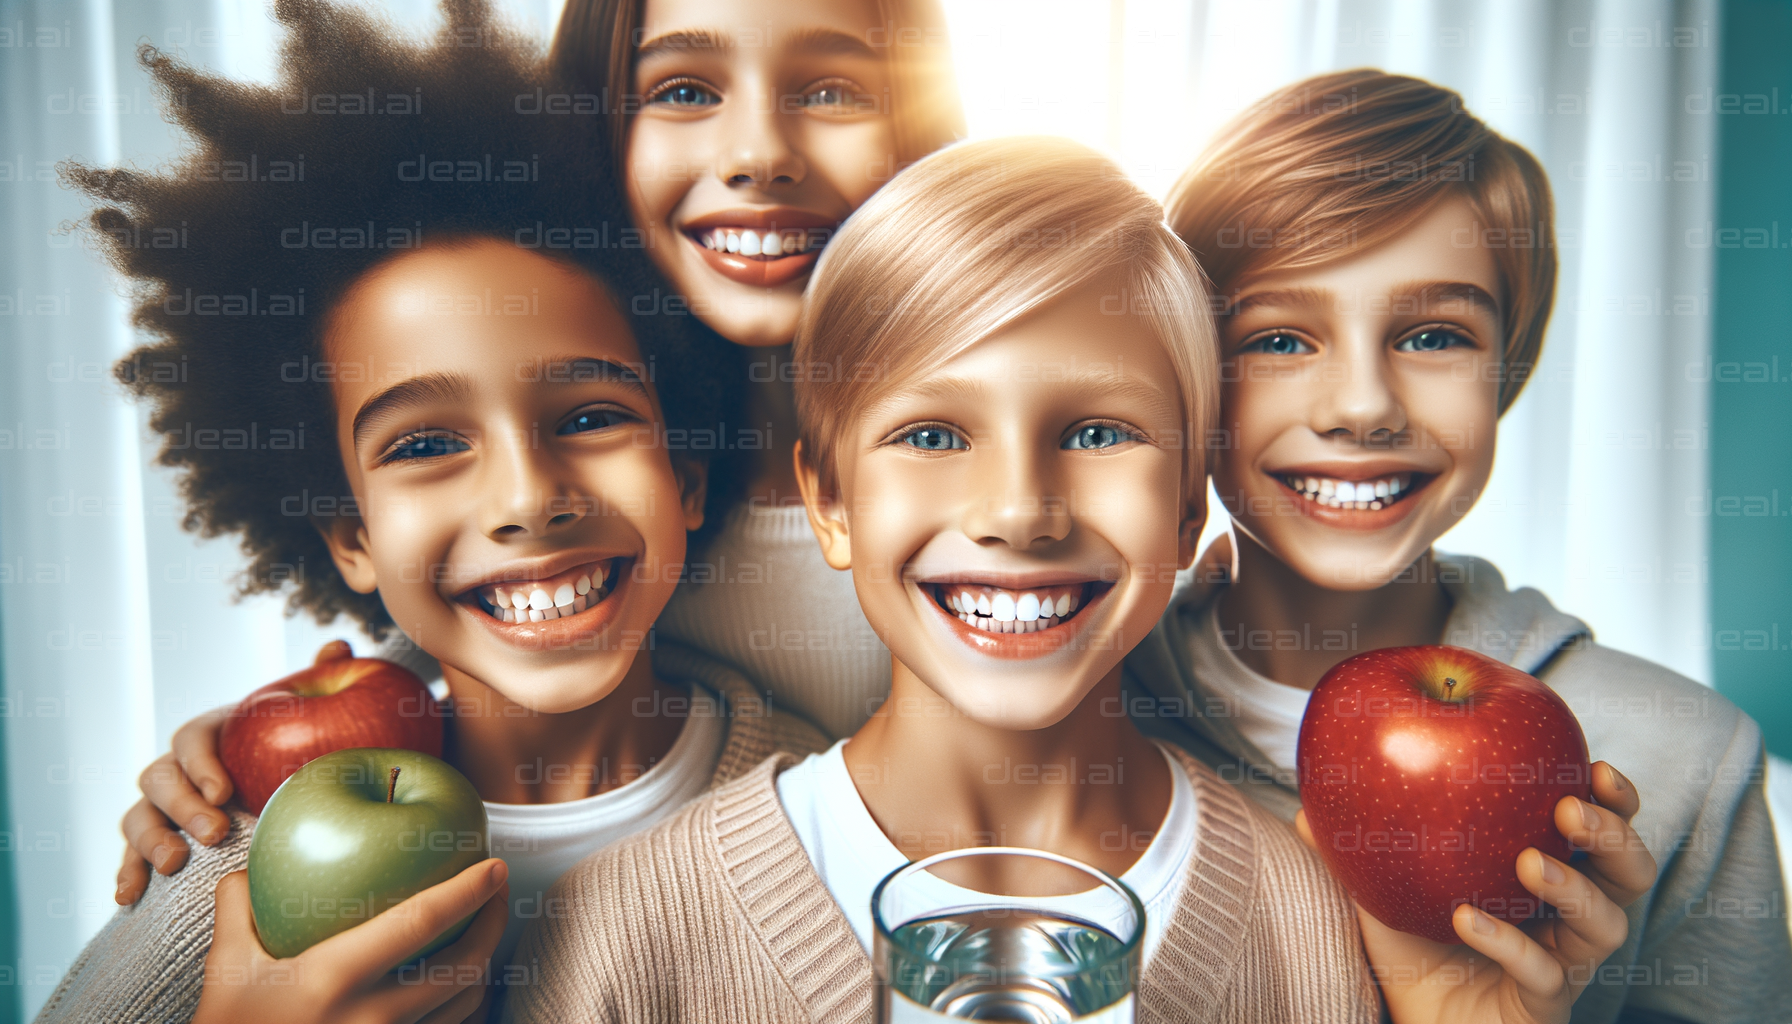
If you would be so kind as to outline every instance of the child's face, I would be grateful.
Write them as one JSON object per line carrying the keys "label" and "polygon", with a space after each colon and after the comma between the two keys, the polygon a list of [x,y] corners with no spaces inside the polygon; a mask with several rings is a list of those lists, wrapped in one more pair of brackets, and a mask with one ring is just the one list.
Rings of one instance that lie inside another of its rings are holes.
{"label": "child's face", "polygon": [[362,279],[334,309],[326,343],[341,451],[360,516],[319,520],[347,582],[362,593],[376,588],[395,622],[439,660],[534,710],[551,713],[581,708],[608,694],[625,675],[647,630],[672,594],[685,551],[685,531],[700,524],[701,486],[686,488],[653,428],[660,418],[654,395],[626,370],[643,362],[626,320],[598,284],[577,270],[493,240],[426,250],[393,261]]}
{"label": "child's face", "polygon": [[1450,199],[1380,247],[1319,268],[1274,273],[1247,280],[1236,289],[1238,314],[1222,318],[1222,421],[1233,437],[1214,465],[1215,486],[1239,527],[1312,583],[1336,590],[1366,590],[1389,583],[1471,508],[1491,473],[1497,422],[1501,334],[1496,267],[1466,200]]}
{"label": "child's face", "polygon": [[745,345],[784,345],[794,336],[801,295],[820,249],[835,228],[893,173],[894,138],[886,60],[872,45],[881,26],[874,0],[646,0],[635,86],[643,104],[630,129],[626,161],[634,225],[647,233],[652,258],[700,317],[726,337]]}
{"label": "child's face", "polygon": [[1039,729],[1063,720],[1149,631],[1167,605],[1175,571],[1191,559],[1204,509],[1189,506],[1179,429],[1183,416],[1174,367],[1145,319],[1101,312],[1101,297],[1120,292],[1118,283],[1099,282],[1068,294],[978,344],[933,373],[907,382],[865,414],[838,446],[839,519],[811,500],[811,514],[832,565],[851,568],[863,611],[900,663],[963,714],[1014,731]]}

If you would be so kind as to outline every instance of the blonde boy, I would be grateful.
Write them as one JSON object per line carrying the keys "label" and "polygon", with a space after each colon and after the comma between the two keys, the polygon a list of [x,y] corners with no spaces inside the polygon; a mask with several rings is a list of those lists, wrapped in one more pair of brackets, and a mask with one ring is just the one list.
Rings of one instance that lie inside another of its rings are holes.
{"label": "blonde boy", "polygon": [[1164,612],[1177,568],[1189,564],[1204,515],[1201,436],[1215,409],[1214,341],[1196,268],[1151,201],[1103,158],[1066,140],[1014,139],[960,145],[920,161],[866,204],[833,241],[812,283],[796,341],[803,436],[797,462],[812,525],[831,566],[849,570],[868,619],[892,651],[893,693],[868,725],[821,756],[777,756],[656,828],[583,862],[554,889],[568,913],[533,924],[517,956],[539,962],[538,983],[512,992],[506,1020],[704,1021],[871,1020],[869,899],[879,876],[926,852],[994,843],[1047,849],[1098,866],[1130,883],[1148,909],[1139,1008],[1141,1020],[1368,1021],[1379,1011],[1347,900],[1289,829],[1190,758],[1148,741],[1126,717],[1101,711],[1119,698],[1120,660]]}

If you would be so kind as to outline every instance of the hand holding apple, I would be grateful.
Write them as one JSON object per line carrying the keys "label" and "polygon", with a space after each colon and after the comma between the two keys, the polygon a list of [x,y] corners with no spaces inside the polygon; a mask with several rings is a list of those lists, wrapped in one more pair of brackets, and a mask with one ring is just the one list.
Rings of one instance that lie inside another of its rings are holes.
{"label": "hand holding apple", "polygon": [[[248,878],[240,871],[226,875],[217,886],[215,919],[201,999],[192,1024],[334,1024],[343,1020],[451,1022],[484,1020],[488,961],[502,937],[507,917],[507,865],[492,858],[479,863],[368,921],[315,945],[292,960],[278,961],[266,952],[256,937]],[[427,959],[421,969],[392,973],[427,937],[472,914],[477,915],[461,939]]]}
{"label": "hand holding apple", "polygon": [[[291,957],[394,906],[485,859],[488,847],[486,810],[475,788],[453,768],[435,757],[408,750],[357,747],[317,757],[293,774],[270,799],[254,831],[248,859],[248,880],[257,934],[268,953],[277,958]],[[428,954],[456,939],[467,921],[441,934],[423,936],[400,960]]]}
{"label": "hand holding apple", "polygon": [[[1367,957],[1392,1020],[1399,1024],[1446,1021],[1468,1024],[1566,1024],[1574,1002],[1601,964],[1627,939],[1628,920],[1623,909],[1654,886],[1657,865],[1629,823],[1641,804],[1636,789],[1603,760],[1592,766],[1592,792],[1599,806],[1566,796],[1554,808],[1554,827],[1574,848],[1589,851],[1584,873],[1529,848],[1516,858],[1516,875],[1529,893],[1560,911],[1556,916],[1534,919],[1520,927],[1495,919],[1466,904],[1458,905],[1451,920],[1455,944],[1440,943],[1389,927],[1358,905],[1358,918]],[[1296,830],[1309,847],[1320,850],[1304,810],[1296,815]]]}
{"label": "hand holding apple", "polygon": [[255,690],[225,718],[218,739],[218,755],[233,781],[239,800],[249,812],[259,815],[271,794],[298,768],[314,758],[333,751],[357,747],[406,748],[439,757],[442,751],[442,720],[432,695],[419,678],[397,664],[379,659],[353,657],[348,643],[336,640],[320,650],[312,666]]}

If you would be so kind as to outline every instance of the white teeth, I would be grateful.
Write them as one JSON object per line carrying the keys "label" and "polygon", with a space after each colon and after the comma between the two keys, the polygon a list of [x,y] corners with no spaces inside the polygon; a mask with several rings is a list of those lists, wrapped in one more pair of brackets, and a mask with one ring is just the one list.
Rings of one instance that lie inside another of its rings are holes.
{"label": "white teeth", "polygon": [[979,615],[988,616],[993,615],[990,598],[987,594],[978,594],[975,600],[975,607],[976,611]]}
{"label": "white teeth", "polygon": [[576,594],[573,584],[567,583],[557,588],[553,597],[553,603],[557,606],[570,605]]}
{"label": "white teeth", "polygon": [[575,612],[583,612],[589,605],[586,595],[577,595],[573,602],[573,607]]}
{"label": "white teeth", "polygon": [[1390,495],[1395,495],[1404,489],[1404,481],[1402,476],[1395,476],[1390,480],[1389,487],[1389,491]]}
{"label": "white teeth", "polygon": [[1074,602],[1070,594],[1066,594],[1060,596],[1055,603],[1055,609],[1058,617],[1063,617],[1067,615]]}
{"label": "white teeth", "polygon": [[1028,593],[1023,595],[1015,604],[1015,617],[1022,622],[1031,623],[1039,618],[1040,606],[1039,598],[1035,594]]}
{"label": "white teeth", "polygon": [[589,593],[592,588],[590,579],[588,575],[581,575],[573,584],[576,595],[584,595]]}
{"label": "white teeth", "polygon": [[527,613],[529,621],[534,622],[540,622],[545,620],[544,612],[540,610],[531,608]]}
{"label": "white teeth", "polygon": [[741,232],[739,247],[739,254],[747,256],[754,256],[761,254],[761,240],[759,234],[751,229]]}
{"label": "white teeth", "polygon": [[1342,502],[1348,502],[1355,501],[1357,497],[1355,484],[1345,481],[1338,483],[1335,493],[1336,499]]}
{"label": "white teeth", "polygon": [[544,611],[553,606],[554,602],[544,588],[534,588],[529,595],[528,605],[531,609]]}
{"label": "white teeth", "polygon": [[1319,495],[1323,498],[1329,498],[1333,496],[1337,485],[1335,481],[1330,479],[1324,479],[1319,482],[1318,491]]}
{"label": "white teeth", "polygon": [[741,237],[736,233],[731,231],[726,233],[725,244],[726,251],[733,253],[739,251],[741,246]]}
{"label": "white teeth", "polygon": [[606,569],[601,565],[595,567],[591,574],[592,585],[593,589],[602,589],[606,578]]}
{"label": "white teeth", "polygon": [[494,587],[487,596],[488,603],[498,608],[506,607],[510,605],[510,601],[508,593],[503,587]]}
{"label": "white teeth", "polygon": [[1383,480],[1381,481],[1376,481],[1373,488],[1374,495],[1379,498],[1384,498],[1390,496],[1390,486],[1388,481]]}
{"label": "white teeth", "polygon": [[762,254],[768,256],[779,256],[782,251],[781,236],[775,232],[767,232],[763,238],[761,248]]}
{"label": "white teeth", "polygon": [[1316,493],[1319,491],[1319,483],[1317,479],[1312,477],[1307,477],[1305,481],[1305,491]]}
{"label": "white teeth", "polygon": [[992,614],[998,621],[1011,622],[1016,618],[1016,609],[1015,600],[1006,593],[998,593],[992,601]]}

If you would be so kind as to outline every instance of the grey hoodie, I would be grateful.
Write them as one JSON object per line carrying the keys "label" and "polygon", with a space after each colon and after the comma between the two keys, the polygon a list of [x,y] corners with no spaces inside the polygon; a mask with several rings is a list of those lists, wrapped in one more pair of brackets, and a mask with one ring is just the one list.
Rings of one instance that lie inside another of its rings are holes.
{"label": "grey hoodie", "polygon": [[[1629,938],[1599,969],[1573,1009],[1574,1024],[1600,1024],[1650,1013],[1696,1022],[1792,1021],[1792,940],[1779,858],[1764,793],[1765,763],[1759,727],[1717,692],[1653,663],[1597,645],[1587,624],[1558,610],[1534,588],[1511,591],[1493,564],[1473,557],[1438,555],[1438,576],[1455,603],[1442,642],[1472,649],[1539,677],[1561,696],[1581,721],[1592,760],[1608,760],[1636,784],[1642,803],[1632,824],[1660,867],[1657,886],[1629,907]],[[1209,556],[1181,576],[1169,608],[1153,633],[1125,659],[1128,707],[1144,732],[1180,744],[1284,820],[1299,807],[1293,773],[1279,768],[1239,732],[1211,680],[1249,669],[1217,641],[1206,615],[1226,584]]]}

